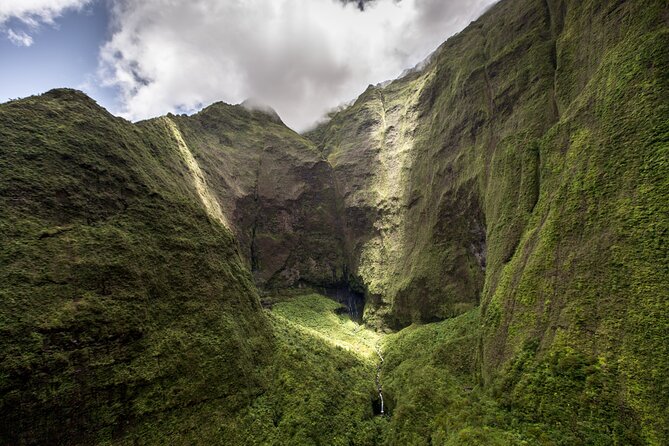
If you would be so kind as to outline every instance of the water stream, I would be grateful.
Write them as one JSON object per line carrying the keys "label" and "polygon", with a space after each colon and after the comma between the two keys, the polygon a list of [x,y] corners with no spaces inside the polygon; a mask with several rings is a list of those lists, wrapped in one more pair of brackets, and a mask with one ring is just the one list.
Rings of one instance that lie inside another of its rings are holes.
{"label": "water stream", "polygon": [[377,366],[376,377],[376,384],[377,390],[379,397],[381,406],[380,409],[380,415],[383,416],[384,414],[384,401],[382,387],[380,377],[381,371],[384,361],[378,342],[375,346],[375,351],[379,357],[380,361]]}
{"label": "water stream", "polygon": [[352,291],[348,286],[344,285],[345,286],[331,287],[324,288],[324,294],[343,305],[346,309],[346,312],[352,320],[358,323],[362,323],[365,302],[363,294]]}

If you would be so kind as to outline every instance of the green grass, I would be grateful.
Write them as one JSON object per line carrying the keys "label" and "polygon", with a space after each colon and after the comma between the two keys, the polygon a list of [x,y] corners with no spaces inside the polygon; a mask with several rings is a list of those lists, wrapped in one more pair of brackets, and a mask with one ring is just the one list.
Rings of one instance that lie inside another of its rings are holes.
{"label": "green grass", "polygon": [[347,314],[338,314],[334,311],[343,307],[336,302],[318,294],[310,294],[279,303],[273,306],[272,313],[279,321],[284,320],[306,335],[320,339],[332,345],[353,353],[365,361],[376,363],[378,358],[375,349],[382,338],[382,335],[366,327],[351,320]]}
{"label": "green grass", "polygon": [[373,348],[380,335],[352,321],[346,315],[337,315],[334,310],[341,306],[327,297],[309,293],[275,305],[270,314],[274,330],[276,347],[271,365],[265,372],[270,382],[266,392],[254,401],[250,408],[240,416],[246,431],[237,444],[263,445],[378,445],[387,422],[373,414],[372,403],[376,396],[375,380],[376,362]]}
{"label": "green grass", "polygon": [[521,435],[513,430],[508,422],[508,415],[477,384],[475,366],[480,321],[479,310],[475,309],[455,318],[443,322],[421,325],[413,325],[387,337],[383,340],[385,361],[381,377],[389,405],[391,417],[384,445],[428,445],[433,444],[458,445],[463,444],[497,445],[536,444],[530,441],[523,443]]}
{"label": "green grass", "polygon": [[[504,411],[475,387],[474,367],[480,320],[478,310],[471,311],[457,318],[438,323],[412,326],[394,334],[382,335],[350,320],[348,316],[335,314],[341,305],[317,293],[290,297],[275,304],[271,311],[277,349],[270,374],[274,379],[269,391],[254,402],[250,411],[243,416],[245,423],[251,422],[248,444],[281,444],[310,445],[314,444],[397,445],[458,444],[514,444],[521,434],[505,432],[500,426],[508,420]],[[387,417],[373,416],[371,402],[376,398],[375,377],[378,360],[375,350],[377,344],[381,345],[384,361],[381,374]],[[269,423],[267,416],[275,416],[274,424]]]}

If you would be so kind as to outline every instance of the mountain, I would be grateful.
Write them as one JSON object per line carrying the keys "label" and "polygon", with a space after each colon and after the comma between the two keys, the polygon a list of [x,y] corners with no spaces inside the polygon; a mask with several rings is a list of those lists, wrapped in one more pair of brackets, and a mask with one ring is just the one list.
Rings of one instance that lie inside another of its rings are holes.
{"label": "mountain", "polygon": [[286,127],[273,110],[265,110],[245,104],[234,106],[217,103],[192,116],[174,116],[170,118],[196,160],[213,195],[220,204],[229,226],[240,246],[242,255],[260,286],[267,288],[282,288],[301,285],[328,286],[342,282],[344,264],[339,231],[339,219],[336,208],[331,170],[312,143]]}
{"label": "mountain", "polygon": [[[0,105],[0,444],[18,444],[667,444],[669,420],[669,65],[669,7],[664,0],[504,0],[440,47],[424,64],[391,82],[369,87],[358,99],[303,136],[288,129],[274,111],[252,102],[234,106],[218,102],[191,116],[171,115],[133,124],[111,115],[79,91],[61,89]],[[329,295],[345,304],[352,317],[364,301],[363,321],[377,334],[353,328],[313,291]],[[374,416],[384,395],[387,418]]]}
{"label": "mountain", "polygon": [[82,93],[70,90],[55,90],[40,96],[8,103],[0,106],[1,174],[0,186],[1,232],[0,350],[2,354],[1,384],[2,444],[90,444],[103,432],[113,436],[136,418],[148,418],[212,400],[218,401],[223,411],[233,413],[258,391],[257,368],[271,349],[271,327],[261,315],[257,292],[231,232],[211,218],[200,203],[197,189],[162,119],[135,125],[109,114]]}
{"label": "mountain", "polygon": [[344,222],[354,272],[366,286],[369,299],[365,317],[395,328],[447,318],[481,304],[481,333],[477,361],[481,381],[487,386],[499,386],[508,404],[534,423],[554,417],[574,427],[594,421],[605,411],[620,424],[635,425],[645,442],[663,444],[667,437],[668,368],[667,331],[669,176],[667,160],[669,141],[669,36],[667,3],[648,1],[527,1],[501,1],[480,19],[441,46],[425,67],[385,86],[371,86],[355,103],[309,134],[332,164],[345,209]]}

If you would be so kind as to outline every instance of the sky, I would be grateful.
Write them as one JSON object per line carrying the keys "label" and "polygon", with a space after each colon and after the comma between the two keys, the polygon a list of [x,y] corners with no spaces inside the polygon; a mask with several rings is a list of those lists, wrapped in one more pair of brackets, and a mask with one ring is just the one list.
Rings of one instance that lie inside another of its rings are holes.
{"label": "sky", "polygon": [[239,103],[247,99],[273,107],[291,128],[302,132],[312,126],[330,110],[357,97],[369,85],[395,78],[427,57],[444,41],[478,17],[496,0],[374,0],[365,2],[344,0],[0,0],[0,101],[37,94],[59,86],[81,89],[111,112],[133,121],[173,113],[192,113],[214,102]]}

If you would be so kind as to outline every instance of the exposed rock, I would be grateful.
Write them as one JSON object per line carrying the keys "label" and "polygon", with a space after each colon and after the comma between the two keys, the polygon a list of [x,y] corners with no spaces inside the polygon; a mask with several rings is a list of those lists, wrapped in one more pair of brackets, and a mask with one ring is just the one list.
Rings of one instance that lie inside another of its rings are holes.
{"label": "exposed rock", "polygon": [[[518,0],[501,2],[401,79],[368,88],[355,102],[303,137],[287,128],[274,111],[250,102],[236,106],[217,103],[192,116],[170,116],[133,124],[105,112],[82,93],[63,89],[0,106],[0,392],[1,438],[17,444],[113,442],[129,429],[152,425],[156,419],[191,439],[198,408],[215,400],[215,432],[234,432],[239,444],[247,439],[234,423],[259,401],[261,423],[283,429],[281,398],[269,403],[261,397],[271,379],[258,367],[272,360],[272,336],[251,279],[262,289],[316,286],[345,302],[352,314],[365,298],[365,322],[382,330],[462,316],[465,325],[443,323],[449,344],[421,354],[407,370],[402,363],[414,346],[402,345],[387,354],[384,369],[393,374],[383,397],[409,425],[420,406],[423,442],[444,440],[446,431],[432,432],[434,418],[421,408],[425,385],[408,399],[394,393],[409,387],[409,369],[443,381],[443,389],[463,388],[444,378],[434,364],[466,374],[509,411],[508,418],[538,431],[545,425],[565,435],[564,444],[662,444],[668,436],[669,367],[667,250],[669,233],[668,134],[669,12],[665,0]],[[348,368],[343,354],[331,370],[313,354],[320,374],[338,375]],[[316,414],[291,414],[299,421],[317,427],[325,405],[315,401]],[[285,356],[298,363],[302,351],[287,341]],[[428,395],[448,413],[451,395]],[[439,332],[437,325],[416,332],[415,340]],[[458,362],[442,359],[458,346]]]}
{"label": "exposed rock", "polygon": [[218,103],[191,117],[178,117],[174,118],[203,171],[240,244],[242,252],[259,286],[271,288],[294,286],[301,282],[318,286],[328,286],[344,281],[344,260],[332,177],[329,166],[311,142],[286,127],[275,114],[247,103],[241,106],[234,106]]}

